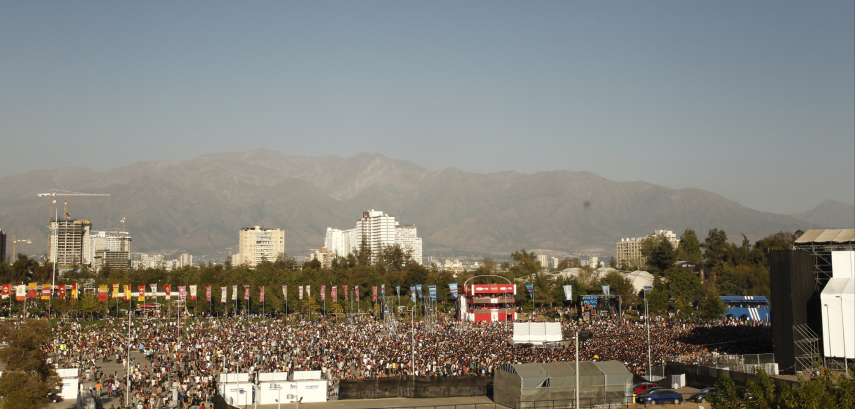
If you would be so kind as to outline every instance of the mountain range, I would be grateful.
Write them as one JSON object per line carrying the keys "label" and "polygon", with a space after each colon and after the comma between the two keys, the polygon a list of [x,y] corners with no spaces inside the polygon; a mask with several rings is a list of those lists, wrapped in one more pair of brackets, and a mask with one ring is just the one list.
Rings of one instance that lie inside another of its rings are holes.
{"label": "mountain range", "polygon": [[[614,182],[588,172],[553,171],[528,174],[505,172],[485,174],[471,173],[451,168],[431,172],[413,163],[365,153],[350,157],[298,157],[262,149],[245,152],[212,154],[185,161],[140,162],[103,172],[82,168],[40,170],[0,179],[0,228],[10,236],[33,240],[33,244],[20,244],[17,250],[30,255],[46,253],[50,199],[36,196],[51,189],[110,194],[99,203],[68,203],[70,217],[92,220],[94,230],[120,228],[123,216],[132,238],[134,252],[189,252],[195,255],[225,255],[237,244],[239,228],[258,225],[282,228],[286,233],[286,251],[293,255],[307,255],[310,248],[321,248],[327,227],[351,229],[364,210],[377,209],[394,216],[400,223],[415,224],[427,250],[444,249],[504,254],[524,247],[572,252],[599,251],[612,255],[616,241],[624,237],[639,237],[661,228],[679,233],[688,227],[696,230],[701,241],[712,227],[725,230],[733,241],[743,233],[752,240],[776,232],[825,227],[853,228],[854,206],[828,200],[805,214],[783,215],[754,210],[702,189],[672,189],[644,182]],[[100,198],[68,197],[68,201]]]}

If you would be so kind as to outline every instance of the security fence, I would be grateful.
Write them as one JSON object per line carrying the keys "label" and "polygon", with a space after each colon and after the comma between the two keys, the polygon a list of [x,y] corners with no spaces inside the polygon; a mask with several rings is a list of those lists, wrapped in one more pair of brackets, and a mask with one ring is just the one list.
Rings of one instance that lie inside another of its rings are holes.
{"label": "security fence", "polygon": [[771,364],[775,364],[774,354],[768,353],[765,354],[725,355],[710,354],[666,357],[662,360],[668,363],[672,362],[693,365],[705,366],[720,369],[726,369],[730,371],[746,373],[753,375],[758,368],[770,374],[777,374],[777,368]]}
{"label": "security fence", "polygon": [[398,377],[378,378],[359,380],[340,380],[338,386],[338,399],[367,399],[400,397],[421,398],[450,397],[492,396],[493,379],[480,377],[411,377]]}

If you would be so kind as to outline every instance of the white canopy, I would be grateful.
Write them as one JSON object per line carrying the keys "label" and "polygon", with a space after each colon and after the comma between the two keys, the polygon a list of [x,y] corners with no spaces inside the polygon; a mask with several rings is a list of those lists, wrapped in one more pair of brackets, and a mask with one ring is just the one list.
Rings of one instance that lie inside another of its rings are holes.
{"label": "white canopy", "polygon": [[823,290],[820,297],[822,306],[823,336],[824,352],[826,357],[844,357],[844,351],[847,358],[855,358],[855,273],[855,251],[834,251],[832,255],[832,270],[833,276]]}

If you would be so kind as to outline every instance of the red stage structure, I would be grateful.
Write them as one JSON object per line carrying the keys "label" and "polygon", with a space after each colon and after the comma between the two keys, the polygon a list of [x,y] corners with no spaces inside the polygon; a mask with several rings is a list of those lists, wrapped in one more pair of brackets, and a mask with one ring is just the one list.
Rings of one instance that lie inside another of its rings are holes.
{"label": "red stage structure", "polygon": [[516,285],[508,284],[473,284],[464,286],[463,292],[460,296],[460,321],[481,322],[511,321],[515,320],[515,305]]}

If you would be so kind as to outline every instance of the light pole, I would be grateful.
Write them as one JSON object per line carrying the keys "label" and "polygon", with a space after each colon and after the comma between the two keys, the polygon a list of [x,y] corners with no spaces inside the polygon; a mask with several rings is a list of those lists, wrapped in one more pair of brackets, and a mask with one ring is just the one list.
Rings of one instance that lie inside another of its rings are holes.
{"label": "light pole", "polygon": [[647,372],[648,380],[650,380],[650,376],[652,376],[651,371],[652,370],[651,355],[650,337],[649,320],[648,303],[646,297],[647,292],[653,289],[645,287],[644,290],[645,317],[646,330],[647,334],[648,363],[648,368]]}
{"label": "light pole", "polygon": [[128,342],[127,359],[126,366],[127,364],[126,377],[126,394],[125,405],[129,407],[130,376],[131,364],[130,358],[131,344],[131,323],[132,325],[131,316],[131,310],[129,307],[128,314]]}
{"label": "light pole", "polygon": [[413,378],[413,383],[415,378],[415,353],[414,330],[414,314],[416,307],[414,306],[409,308],[405,307],[406,311],[410,312],[411,318],[411,371]]}

